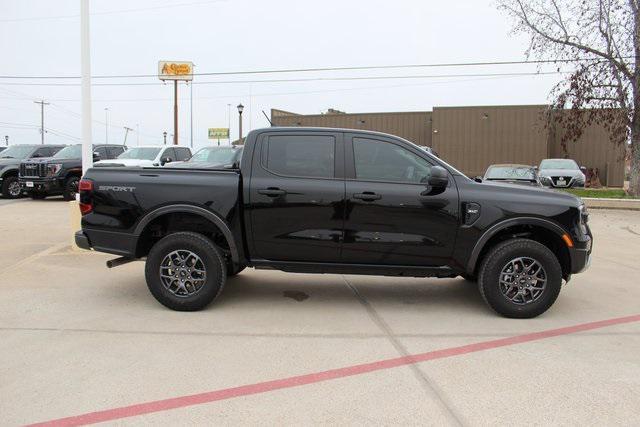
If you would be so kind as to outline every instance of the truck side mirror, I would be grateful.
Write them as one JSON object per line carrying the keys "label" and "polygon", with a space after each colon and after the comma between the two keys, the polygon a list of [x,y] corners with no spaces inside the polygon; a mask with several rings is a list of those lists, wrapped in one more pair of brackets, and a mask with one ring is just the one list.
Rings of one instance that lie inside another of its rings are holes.
{"label": "truck side mirror", "polygon": [[440,166],[433,166],[431,169],[431,174],[428,180],[428,186],[439,188],[448,186],[449,178],[447,170]]}
{"label": "truck side mirror", "polygon": [[476,176],[474,179],[475,182],[481,183],[483,182],[483,178],[480,176]]}
{"label": "truck side mirror", "polygon": [[167,163],[171,163],[172,161],[172,159],[170,157],[166,157],[162,159],[161,160],[162,165],[163,165]]}

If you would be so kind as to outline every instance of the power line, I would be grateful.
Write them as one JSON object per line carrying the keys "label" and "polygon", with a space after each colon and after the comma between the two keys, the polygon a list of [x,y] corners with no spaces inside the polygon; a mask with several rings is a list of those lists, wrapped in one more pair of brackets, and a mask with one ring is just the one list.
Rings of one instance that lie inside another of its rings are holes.
{"label": "power line", "polygon": [[[443,63],[415,64],[385,65],[330,67],[303,68],[281,69],[259,70],[247,70],[220,72],[207,72],[193,73],[192,76],[212,76],[235,75],[266,74],[291,73],[316,72],[337,71],[357,71],[374,70],[397,69],[420,68],[483,66],[524,65],[557,64],[562,63],[570,63],[586,61],[604,61],[599,58],[574,58],[570,59],[529,60],[493,61],[486,61]],[[0,75],[0,79],[79,79],[81,76],[29,76],[7,75]],[[129,75],[97,75],[91,77],[94,79],[125,78],[157,78],[158,74],[131,74]],[[630,59],[634,57],[628,56],[621,59]]]}
{"label": "power line", "polygon": [[[567,71],[549,71],[545,72],[524,72],[502,73],[449,74],[429,75],[366,76],[342,77],[322,77],[279,79],[239,80],[215,81],[193,82],[190,84],[199,85],[232,84],[269,83],[307,82],[328,81],[347,81],[370,80],[382,80],[448,78],[489,77],[531,76],[538,75],[554,75],[567,73]],[[7,86],[52,86],[75,87],[80,86],[80,83],[8,83],[0,82],[0,85]],[[158,83],[95,83],[91,86],[160,86],[165,84],[158,81]]]}

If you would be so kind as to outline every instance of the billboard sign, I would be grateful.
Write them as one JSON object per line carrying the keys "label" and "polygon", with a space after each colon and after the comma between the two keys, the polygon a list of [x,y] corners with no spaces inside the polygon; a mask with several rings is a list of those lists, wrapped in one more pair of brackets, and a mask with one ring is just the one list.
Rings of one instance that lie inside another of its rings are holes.
{"label": "billboard sign", "polygon": [[193,62],[167,61],[158,61],[158,76],[160,80],[193,80]]}
{"label": "billboard sign", "polygon": [[208,139],[228,139],[229,137],[229,128],[209,128],[208,131]]}

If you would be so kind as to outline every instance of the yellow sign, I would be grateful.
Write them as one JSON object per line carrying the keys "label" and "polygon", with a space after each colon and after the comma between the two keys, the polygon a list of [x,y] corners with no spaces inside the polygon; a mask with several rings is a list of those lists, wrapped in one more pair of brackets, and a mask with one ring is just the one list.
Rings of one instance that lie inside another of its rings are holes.
{"label": "yellow sign", "polygon": [[193,80],[193,62],[164,61],[158,61],[158,76],[160,80]]}
{"label": "yellow sign", "polygon": [[209,128],[208,131],[208,139],[225,139],[229,138],[229,129],[227,128]]}

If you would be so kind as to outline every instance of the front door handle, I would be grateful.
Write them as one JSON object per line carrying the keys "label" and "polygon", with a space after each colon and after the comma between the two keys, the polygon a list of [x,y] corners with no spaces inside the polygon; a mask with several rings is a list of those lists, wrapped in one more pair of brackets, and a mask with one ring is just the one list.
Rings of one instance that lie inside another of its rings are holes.
{"label": "front door handle", "polygon": [[357,193],[353,194],[353,198],[365,201],[372,201],[381,199],[382,196],[373,192],[364,192],[362,193]]}
{"label": "front door handle", "polygon": [[278,188],[269,187],[271,188],[257,190],[259,191],[257,192],[262,195],[265,195],[269,197],[276,197],[281,196],[286,194],[286,191]]}

